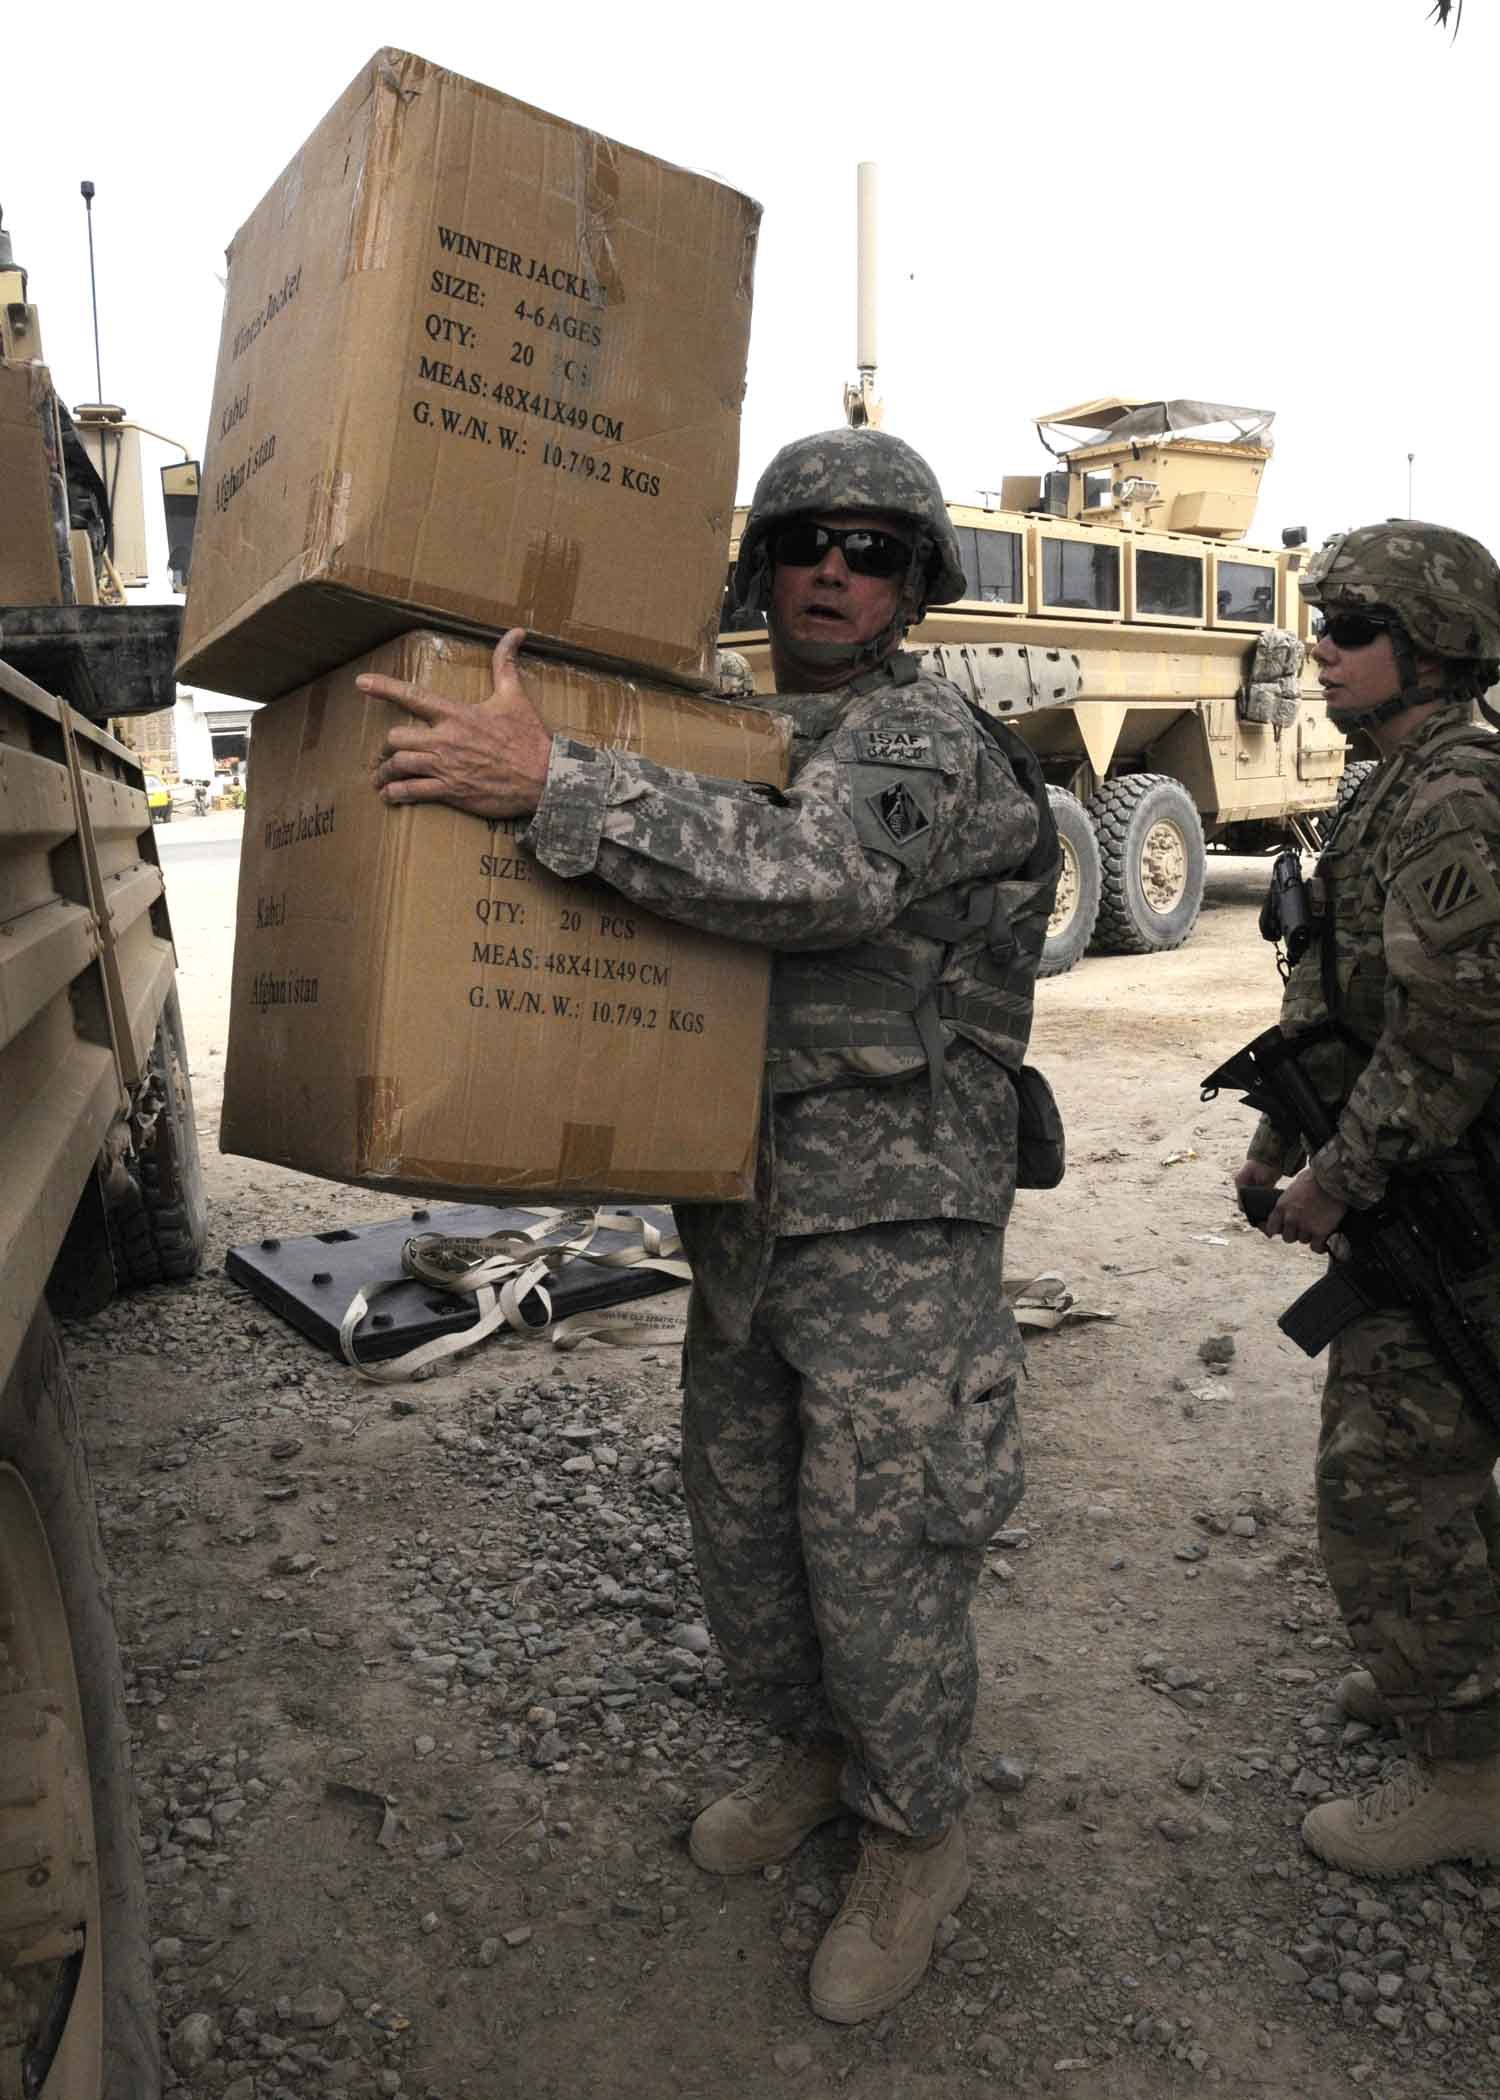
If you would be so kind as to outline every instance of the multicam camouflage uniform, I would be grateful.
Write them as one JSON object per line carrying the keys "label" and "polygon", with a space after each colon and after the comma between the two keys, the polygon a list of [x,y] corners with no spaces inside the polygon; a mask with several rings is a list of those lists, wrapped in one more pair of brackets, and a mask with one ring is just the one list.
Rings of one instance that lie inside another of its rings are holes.
{"label": "multicam camouflage uniform", "polygon": [[[1467,705],[1430,715],[1361,786],[1318,864],[1313,903],[1325,915],[1324,952],[1315,946],[1290,974],[1279,1023],[1287,1035],[1336,1019],[1348,1033],[1304,1051],[1300,1063],[1326,1103],[1339,1110],[1336,1134],[1309,1162],[1320,1187],[1358,1210],[1379,1201],[1395,1168],[1451,1175],[1454,1197],[1481,1219],[1487,1215],[1472,1140],[1500,1155],[1500,738],[1471,725]],[[1414,1750],[1431,1759],[1478,1758],[1500,1750],[1500,1504],[1492,1477],[1500,1446],[1494,1425],[1459,1389],[1416,1324],[1402,1311],[1363,1317],[1333,1341],[1316,1470],[1320,1536],[1327,1571],[1353,1641]],[[1379,540],[1380,559],[1399,573],[1372,581],[1314,570],[1309,595],[1332,611],[1400,600],[1399,564],[1418,602],[1407,621],[1417,646],[1477,659],[1487,638],[1459,624],[1447,634],[1432,616],[1432,600],[1462,588],[1463,537],[1420,526],[1425,541],[1394,530]],[[1493,1263],[1456,1286],[1493,1355],[1500,1359],[1500,1226],[1495,1229]],[[1250,1156],[1288,1172],[1300,1157],[1263,1122]],[[1434,536],[1447,567],[1432,571]]]}
{"label": "multicam camouflage uniform", "polygon": [[[1015,1393],[1021,1342],[1001,1288],[1003,1231],[1015,1190],[1017,1108],[1004,1061],[1019,1065],[1029,1031],[1034,954],[1003,998],[997,1027],[946,1025],[937,1076],[909,1021],[905,1043],[850,1044],[836,998],[817,1007],[818,972],[863,969],[873,940],[919,975],[967,967],[943,941],[895,923],[927,899],[953,903],[1021,865],[1038,840],[1039,810],[954,690],[898,653],[833,690],[772,704],[793,726],[792,779],[785,795],[701,780],[642,759],[559,739],[527,845],[559,875],[597,874],[646,908],[773,950],[773,1045],[752,1204],[680,1207],[677,1218],[696,1274],[685,1357],[684,1478],[707,1607],[734,1687],[765,1723],[806,1740],[840,1737],[850,1746],[842,1784],[852,1806],[898,1833],[925,1837],[947,1828],[966,1798],[961,1753],[972,1719],[977,1676],[969,1614],[985,1542],[1021,1493]],[[1018,902],[1045,918],[1051,886]]]}

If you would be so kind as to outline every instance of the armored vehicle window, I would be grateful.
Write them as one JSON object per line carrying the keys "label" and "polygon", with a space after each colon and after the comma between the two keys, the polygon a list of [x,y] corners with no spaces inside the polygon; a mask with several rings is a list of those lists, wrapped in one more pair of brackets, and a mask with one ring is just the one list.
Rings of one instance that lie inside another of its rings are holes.
{"label": "armored vehicle window", "polygon": [[986,602],[1019,603],[1022,599],[1021,534],[1013,532],[960,527],[957,532],[966,578],[965,597]]}
{"label": "armored vehicle window", "polygon": [[1141,548],[1136,551],[1136,609],[1139,614],[1188,618],[1201,621],[1203,615],[1203,563],[1200,557]]}
{"label": "armored vehicle window", "polygon": [[1228,562],[1221,559],[1217,567],[1216,612],[1220,620],[1267,624],[1273,623],[1275,614],[1275,570],[1255,564]]}
{"label": "armored vehicle window", "polygon": [[1106,545],[1095,546],[1081,541],[1047,538],[1043,539],[1043,602],[1050,607],[1118,612],[1120,604],[1119,548]]}

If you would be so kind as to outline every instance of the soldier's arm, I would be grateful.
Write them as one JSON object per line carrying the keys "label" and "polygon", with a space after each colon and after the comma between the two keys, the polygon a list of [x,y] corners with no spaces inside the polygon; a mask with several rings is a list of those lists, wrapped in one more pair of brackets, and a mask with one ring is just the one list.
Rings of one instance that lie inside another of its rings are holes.
{"label": "soldier's arm", "polygon": [[1037,814],[1026,792],[1006,774],[1012,793],[991,794],[983,827],[975,825],[977,732],[948,716],[886,701],[876,726],[857,711],[813,753],[785,794],[734,782],[712,781],[632,755],[554,739],[545,791],[524,843],[540,863],[561,876],[597,875],[642,906],[700,928],[752,943],[790,950],[839,946],[887,926],[913,898],[991,867],[1019,865],[1036,839]]}
{"label": "soldier's arm", "polygon": [[1420,1163],[1458,1145],[1500,1081],[1500,808],[1492,795],[1460,790],[1401,834],[1387,896],[1383,932],[1388,981],[1385,1028],[1340,1117],[1336,1135],[1311,1161],[1317,1181],[1329,1194],[1361,1208],[1380,1200],[1393,1169]]}
{"label": "soldier's arm", "polygon": [[1275,1177],[1294,1171],[1303,1164],[1304,1154],[1299,1144],[1282,1136],[1268,1117],[1262,1116],[1247,1148],[1247,1162],[1266,1169]]}

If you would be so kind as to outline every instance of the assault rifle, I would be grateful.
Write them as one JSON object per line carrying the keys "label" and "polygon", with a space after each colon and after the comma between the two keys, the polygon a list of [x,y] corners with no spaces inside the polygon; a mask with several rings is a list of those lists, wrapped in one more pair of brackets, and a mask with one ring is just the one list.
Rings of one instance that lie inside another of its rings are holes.
{"label": "assault rifle", "polygon": [[[1451,1176],[1393,1174],[1386,1197],[1371,1210],[1348,1210],[1337,1231],[1349,1251],[1332,1257],[1329,1273],[1306,1291],[1279,1317],[1278,1326],[1310,1356],[1317,1356],[1344,1327],[1373,1311],[1404,1307],[1420,1325],[1436,1353],[1472,1402],[1500,1429],[1500,1371],[1484,1339],[1453,1290],[1450,1276],[1472,1274],[1491,1258],[1485,1222],[1472,1212]],[[1281,1134],[1315,1152],[1334,1136],[1335,1121],[1298,1064],[1298,1055],[1314,1037],[1287,1037],[1273,1026],[1230,1057],[1202,1082],[1202,1099],[1211,1102],[1223,1087],[1240,1090],[1245,1104],[1267,1115]],[[1250,1188],[1239,1191],[1242,1211],[1254,1223],[1263,1224],[1279,1198],[1276,1190]]]}

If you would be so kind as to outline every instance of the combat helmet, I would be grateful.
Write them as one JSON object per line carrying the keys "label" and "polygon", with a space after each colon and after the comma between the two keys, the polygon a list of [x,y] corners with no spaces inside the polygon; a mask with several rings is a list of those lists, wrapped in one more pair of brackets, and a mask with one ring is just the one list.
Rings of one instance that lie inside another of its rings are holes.
{"label": "combat helmet", "polygon": [[715,678],[715,690],[718,697],[728,699],[753,698],[756,690],[750,665],[742,653],[731,648],[716,651]]}
{"label": "combat helmet", "polygon": [[[752,611],[767,611],[770,595],[770,542],[776,526],[808,513],[879,512],[908,521],[914,529],[913,560],[890,631],[856,653],[870,661],[887,650],[930,603],[948,603],[964,595],[967,585],[957,540],[933,469],[909,444],[892,434],[867,428],[834,428],[787,444],[773,457],[757,484],[740,545],[734,579],[735,602]],[[843,645],[803,645],[823,656],[836,655]]]}
{"label": "combat helmet", "polygon": [[[1406,519],[1394,519],[1331,536],[1311,559],[1299,585],[1303,598],[1326,614],[1355,611],[1388,618],[1403,690],[1378,707],[1354,718],[1364,727],[1389,718],[1417,700],[1479,698],[1500,674],[1500,566],[1480,542],[1452,528]],[[1446,669],[1441,688],[1417,686],[1417,652],[1440,661]]]}

